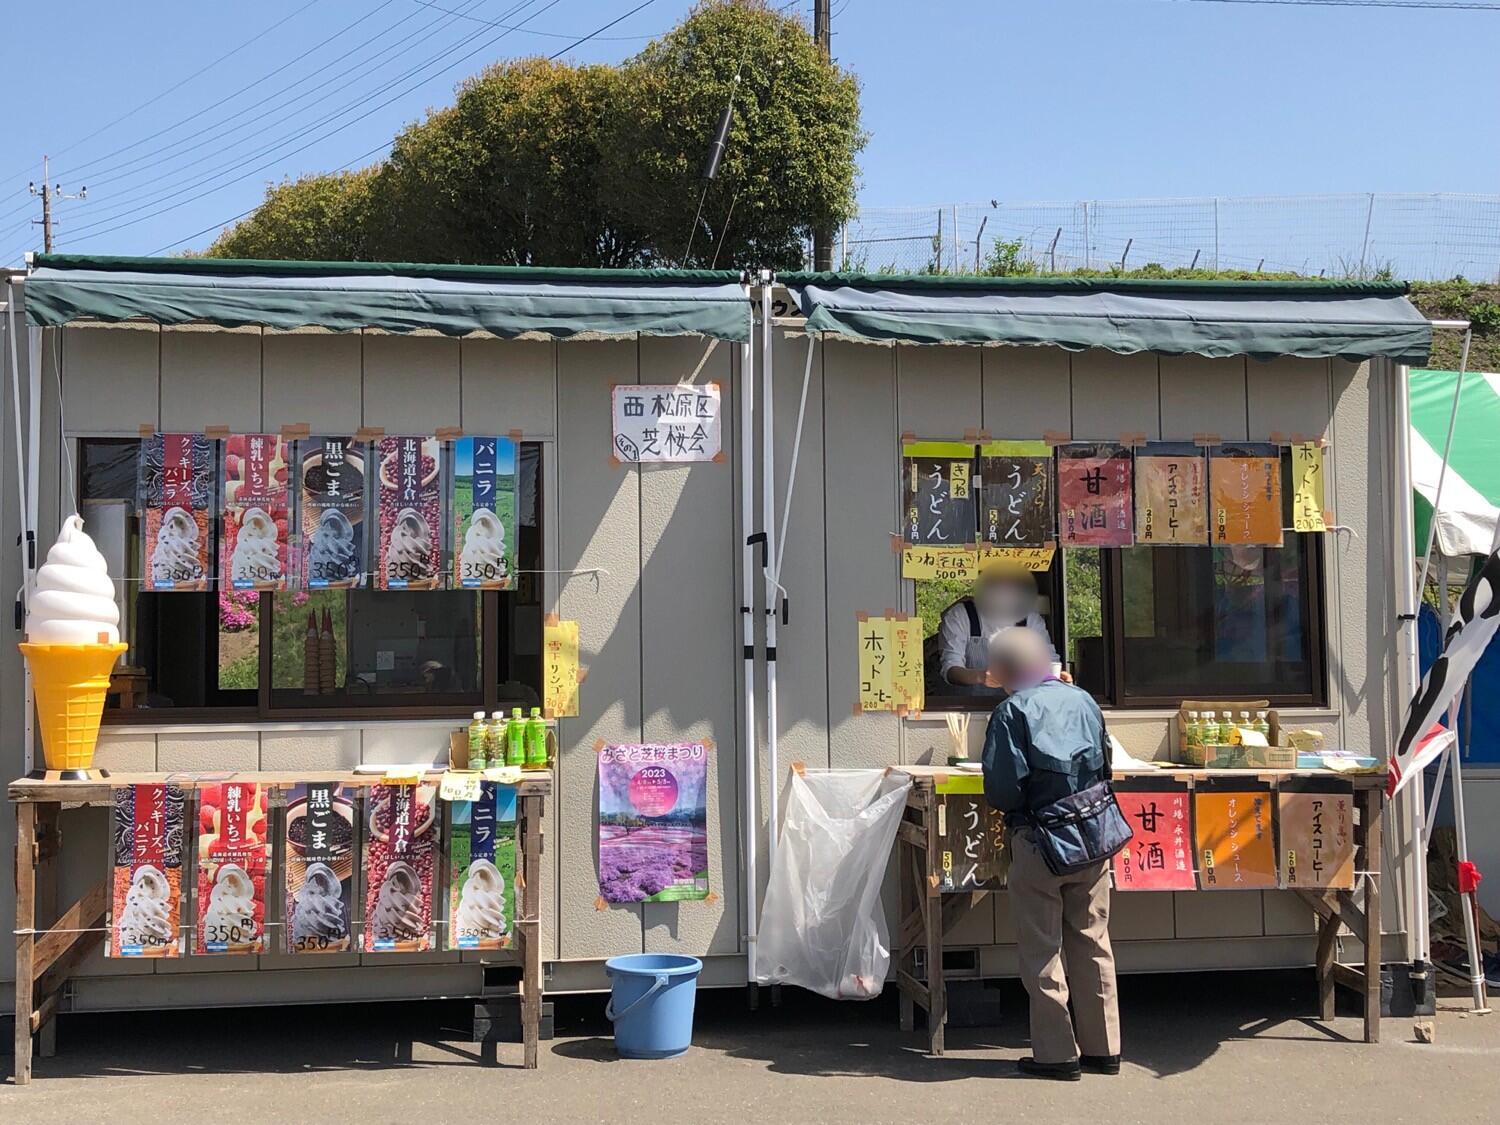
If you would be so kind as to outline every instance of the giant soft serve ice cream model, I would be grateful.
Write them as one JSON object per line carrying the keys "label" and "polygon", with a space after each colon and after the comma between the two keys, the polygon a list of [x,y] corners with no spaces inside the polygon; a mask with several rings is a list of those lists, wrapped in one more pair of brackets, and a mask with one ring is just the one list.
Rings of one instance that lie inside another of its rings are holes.
{"label": "giant soft serve ice cream model", "polygon": [[88,779],[112,667],[128,647],[119,640],[119,612],[104,558],[84,530],[81,516],[68,516],[42,567],[36,573],[34,590],[27,607],[26,640],[19,645],[31,671],[46,768],[32,775],[65,780]]}

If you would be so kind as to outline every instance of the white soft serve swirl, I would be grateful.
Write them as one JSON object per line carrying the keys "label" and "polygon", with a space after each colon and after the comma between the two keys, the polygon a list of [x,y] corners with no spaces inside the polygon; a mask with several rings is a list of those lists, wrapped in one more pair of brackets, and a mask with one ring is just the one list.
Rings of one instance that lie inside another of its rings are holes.
{"label": "white soft serve swirl", "polygon": [[103,632],[110,644],[119,643],[119,611],[105,560],[83,528],[83,519],[75,513],[67,518],[42,567],[36,573],[34,592],[28,604],[26,631],[28,642],[41,644],[96,644]]}

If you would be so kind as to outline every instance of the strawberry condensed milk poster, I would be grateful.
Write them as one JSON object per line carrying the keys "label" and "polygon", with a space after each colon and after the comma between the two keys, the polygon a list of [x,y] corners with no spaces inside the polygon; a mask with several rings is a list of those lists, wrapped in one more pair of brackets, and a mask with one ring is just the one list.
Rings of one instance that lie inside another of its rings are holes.
{"label": "strawberry condensed milk poster", "polygon": [[107,954],[112,957],[157,958],[181,956],[182,879],[185,841],[184,836],[185,791],[176,785],[144,784],[115,787],[112,843],[111,902]]}
{"label": "strawberry condensed milk poster", "polygon": [[146,591],[207,591],[212,580],[211,555],[211,521],[214,500],[213,443],[202,434],[154,434],[142,439],[138,467],[138,502],[144,518],[142,585]]}
{"label": "strawberry condensed milk poster", "polygon": [[230,781],[201,785],[198,790],[199,804],[198,834],[196,954],[258,954],[266,951],[266,885],[271,866],[269,795],[267,788],[255,783]]}
{"label": "strawberry condensed milk poster", "polygon": [[220,577],[232,590],[281,591],[288,589],[288,480],[287,443],[273,434],[240,434],[227,437],[224,442]]}
{"label": "strawberry condensed milk poster", "polygon": [[372,787],[366,804],[368,820],[364,851],[365,915],[363,951],[367,952],[418,952],[432,950],[432,918],[440,829],[436,785],[383,784]]}
{"label": "strawberry condensed milk poster", "polygon": [[688,743],[608,744],[598,746],[599,808],[599,868],[600,898],[604,904],[701,900],[709,896],[706,809],[707,764],[711,743],[706,741]]}
{"label": "strawberry condensed milk poster", "polygon": [[442,467],[440,442],[434,438],[400,436],[381,439],[377,445],[378,482],[377,509],[379,532],[377,567],[377,588],[391,590],[437,589],[443,585]]}

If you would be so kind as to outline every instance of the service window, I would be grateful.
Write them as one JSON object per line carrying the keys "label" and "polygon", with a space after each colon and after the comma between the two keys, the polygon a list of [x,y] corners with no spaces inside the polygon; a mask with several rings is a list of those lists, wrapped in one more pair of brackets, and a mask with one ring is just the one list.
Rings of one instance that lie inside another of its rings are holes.
{"label": "service window", "polygon": [[440,717],[540,703],[542,651],[541,560],[541,443],[521,443],[517,460],[517,586],[509,591],[302,590],[284,593],[220,590],[203,593],[142,591],[140,522],[136,509],[137,439],[80,439],[78,443],[80,512],[118,581],[122,638],[131,646],[113,680],[106,722],[162,722],[169,712],[173,719],[328,717]]}

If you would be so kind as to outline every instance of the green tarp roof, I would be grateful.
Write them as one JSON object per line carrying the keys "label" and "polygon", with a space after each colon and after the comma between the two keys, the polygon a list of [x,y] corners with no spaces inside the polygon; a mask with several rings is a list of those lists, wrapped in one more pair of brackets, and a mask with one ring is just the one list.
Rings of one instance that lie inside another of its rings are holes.
{"label": "green tarp roof", "polygon": [[82,319],[114,321],[142,318],[164,324],[203,322],[230,327],[253,325],[284,329],[314,326],[337,330],[375,328],[398,333],[429,329],[457,337],[480,331],[502,337],[541,336],[549,338],[698,335],[743,343],[751,337],[751,309],[737,272],[721,271],[548,269],[441,265],[134,258],[43,255],[25,284],[27,318],[32,325],[55,326]]}
{"label": "green tarp roof", "polygon": [[1122,353],[1148,352],[1210,356],[1341,358],[1356,361],[1382,356],[1410,365],[1426,362],[1431,339],[1431,324],[1405,298],[1406,286],[1396,283],[1209,281],[1091,278],[977,278],[793,273],[779,276],[807,318],[807,330],[876,343],[991,345],[1051,345],[1073,350],[1099,347]]}
{"label": "green tarp roof", "polygon": [[[1465,373],[1447,473],[1444,478],[1434,551],[1449,556],[1488,555],[1500,509],[1500,375],[1472,372]],[[1412,472],[1416,523],[1416,550],[1419,556],[1426,545],[1458,377],[1453,371],[1414,370],[1409,373]]]}

